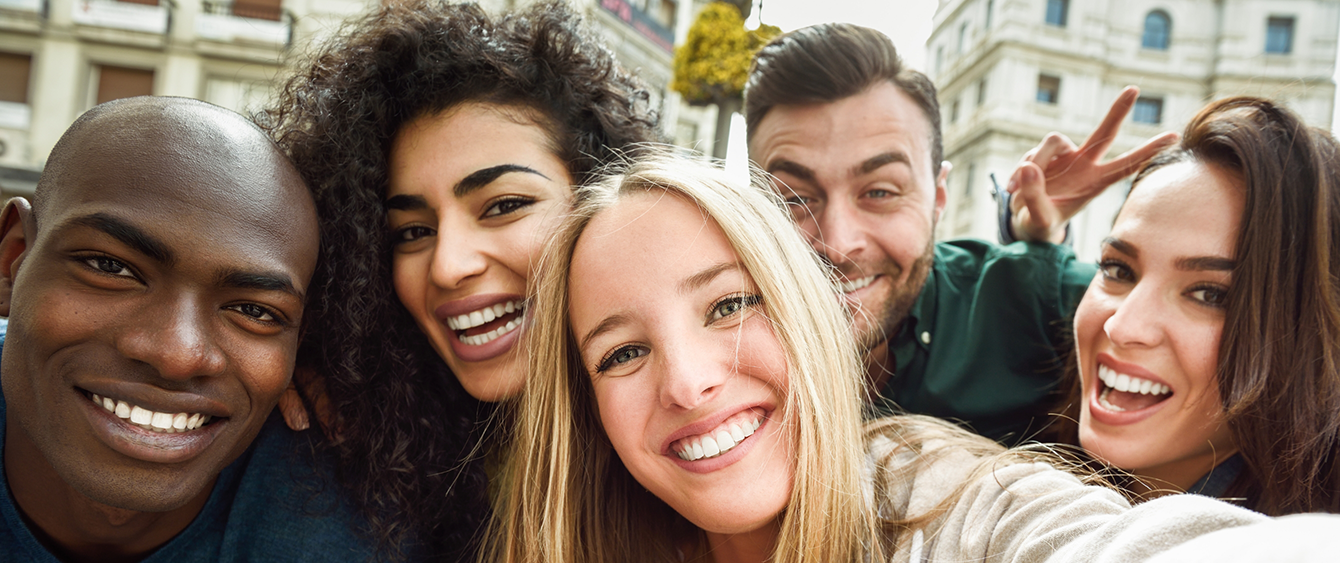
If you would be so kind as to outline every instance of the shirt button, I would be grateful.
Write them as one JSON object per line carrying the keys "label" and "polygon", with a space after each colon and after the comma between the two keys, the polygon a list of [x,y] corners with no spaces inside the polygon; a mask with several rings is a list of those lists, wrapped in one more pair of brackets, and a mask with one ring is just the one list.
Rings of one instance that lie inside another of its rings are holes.
{"label": "shirt button", "polygon": [[930,344],[931,340],[931,334],[927,331],[923,331],[920,336],[921,341],[925,344]]}

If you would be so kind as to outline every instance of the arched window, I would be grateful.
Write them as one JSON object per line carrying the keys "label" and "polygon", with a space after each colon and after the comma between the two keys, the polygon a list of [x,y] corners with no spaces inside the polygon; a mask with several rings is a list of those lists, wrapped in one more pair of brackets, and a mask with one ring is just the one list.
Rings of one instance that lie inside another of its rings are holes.
{"label": "arched window", "polygon": [[1142,43],[1142,48],[1160,50],[1167,50],[1169,45],[1171,33],[1171,20],[1168,14],[1160,9],[1148,13],[1145,19]]}

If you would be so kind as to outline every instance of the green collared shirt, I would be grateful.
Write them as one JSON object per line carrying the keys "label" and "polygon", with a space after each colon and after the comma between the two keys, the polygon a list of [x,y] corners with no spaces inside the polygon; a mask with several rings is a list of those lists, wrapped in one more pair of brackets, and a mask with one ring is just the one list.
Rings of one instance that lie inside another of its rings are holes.
{"label": "green collared shirt", "polygon": [[888,344],[895,368],[872,407],[874,417],[901,412],[931,415],[961,422],[982,435],[1012,445],[1028,439],[1049,422],[1047,414],[1069,345],[1070,320],[1096,270],[1096,265],[1077,261],[1071,248],[1053,244],[1018,242],[1003,246],[965,238],[936,244],[933,267],[924,287],[899,333]]}

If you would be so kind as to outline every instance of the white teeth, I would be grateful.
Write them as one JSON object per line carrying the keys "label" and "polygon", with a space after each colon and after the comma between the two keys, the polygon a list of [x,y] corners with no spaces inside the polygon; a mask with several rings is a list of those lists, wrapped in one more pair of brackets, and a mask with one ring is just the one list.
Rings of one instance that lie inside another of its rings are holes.
{"label": "white teeth", "polygon": [[202,426],[210,420],[209,415],[180,413],[166,413],[153,411],[121,401],[93,394],[91,398],[94,403],[124,420],[146,429],[164,433],[173,433],[193,430]]}
{"label": "white teeth", "polygon": [[1145,379],[1119,373],[1103,365],[1098,365],[1098,378],[1109,387],[1118,391],[1143,394],[1158,395],[1168,394],[1172,391],[1168,386]]}
{"label": "white teeth", "polygon": [[1099,397],[1099,403],[1106,409],[1117,412],[1125,412],[1126,409],[1110,403],[1107,399],[1108,395],[1113,391],[1113,388],[1108,388],[1103,390]]}
{"label": "white teeth", "polygon": [[704,457],[713,457],[718,455],[721,453],[721,449],[713,437],[709,436],[705,436],[701,438],[701,448],[704,454]]}
{"label": "white teeth", "polygon": [[469,313],[447,318],[446,323],[450,329],[458,331],[476,327],[492,321],[506,314],[515,312],[524,309],[524,303],[520,301],[508,301],[479,309]]}
{"label": "white teeth", "polygon": [[842,293],[849,293],[864,288],[874,281],[875,276],[870,276],[861,278],[853,280],[839,282],[839,288]]}
{"label": "white teeth", "polygon": [[757,418],[750,422],[740,423],[733,422],[717,430],[713,433],[696,438],[686,443],[681,441],[679,448],[675,453],[680,458],[687,461],[694,461],[706,458],[716,457],[729,451],[748,437],[752,436],[761,423],[761,419]]}
{"label": "white teeth", "polygon": [[477,346],[485,344],[494,340],[516,329],[521,323],[521,317],[519,316],[509,321],[502,326],[488,332],[482,334],[470,336],[460,336],[459,338],[462,343],[473,346]]}

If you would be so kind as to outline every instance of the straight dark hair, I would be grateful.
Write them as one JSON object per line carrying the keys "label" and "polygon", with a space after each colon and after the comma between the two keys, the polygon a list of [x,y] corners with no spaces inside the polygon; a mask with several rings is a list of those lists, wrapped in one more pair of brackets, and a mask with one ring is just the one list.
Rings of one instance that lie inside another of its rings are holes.
{"label": "straight dark hair", "polygon": [[781,35],[763,47],[755,57],[744,91],[744,106],[748,137],[752,139],[761,121],[772,108],[779,105],[803,105],[835,102],[858,94],[882,81],[888,81],[912,98],[922,110],[931,126],[931,174],[938,174],[943,155],[940,114],[935,85],[925,74],[905,66],[890,38],[877,30],[845,23],[826,23],[803,28]]}
{"label": "straight dark hair", "polygon": [[[1236,96],[1211,103],[1190,121],[1179,144],[1157,155],[1134,177],[1134,190],[1152,172],[1174,163],[1196,161],[1236,175],[1245,195],[1218,359],[1217,380],[1227,425],[1246,466],[1224,494],[1229,498],[1244,498],[1248,507],[1269,515],[1324,511],[1340,513],[1340,466],[1335,462],[1340,441],[1340,274],[1340,176],[1337,143],[1326,131],[1306,126],[1294,113],[1268,100]],[[1068,413],[1077,418],[1080,395],[1078,371],[1072,358],[1068,376]],[[1078,444],[1077,429],[1071,421],[1062,427],[1060,441]]]}

